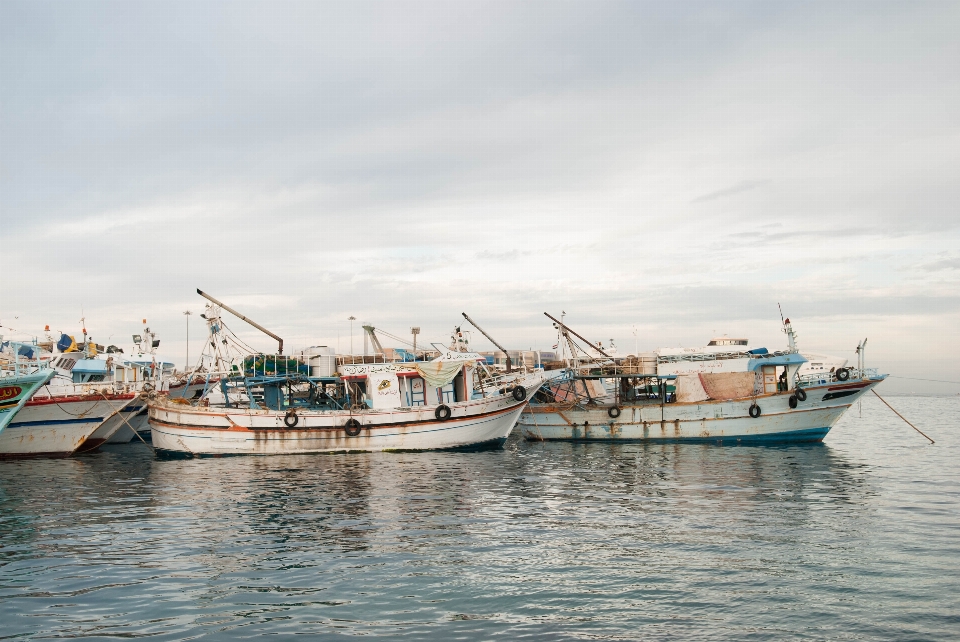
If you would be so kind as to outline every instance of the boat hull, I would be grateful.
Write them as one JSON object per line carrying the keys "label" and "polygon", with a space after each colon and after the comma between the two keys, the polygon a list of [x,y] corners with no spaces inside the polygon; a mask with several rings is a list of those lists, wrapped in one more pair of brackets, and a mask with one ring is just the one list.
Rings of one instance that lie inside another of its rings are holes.
{"label": "boat hull", "polygon": [[[514,427],[527,401],[518,401],[508,394],[492,398],[449,404],[452,414],[448,420],[436,420],[434,406],[375,411],[300,411],[295,429],[284,426],[284,414],[277,411],[209,409],[180,405],[163,399],[151,404],[149,413],[153,444],[160,454],[211,456],[248,454],[259,455],[363,451],[401,451],[482,449],[501,446]],[[345,423],[353,418],[361,424],[360,435],[352,436],[345,434]],[[531,397],[541,385],[538,380],[526,387]]]}
{"label": "boat hull", "polygon": [[134,430],[142,436],[146,436],[150,433],[148,409],[145,403],[134,416],[128,418],[126,423],[119,428],[106,442],[110,444],[128,443],[137,439]]}
{"label": "boat hull", "polygon": [[122,429],[131,436],[124,441],[130,441],[133,437],[126,425],[134,419],[136,415],[145,410],[145,402],[136,397],[129,401],[125,407],[108,418],[78,447],[77,453],[92,452],[105,443],[111,442],[112,438]]}
{"label": "boat hull", "polygon": [[[623,406],[619,417],[610,417],[610,406],[564,408],[556,406],[531,404],[518,421],[523,438],[533,441],[673,442],[739,444],[821,442],[851,404],[883,379],[864,381],[805,388],[809,399],[798,403],[796,408],[790,408],[791,393],[770,394],[746,399],[719,401],[711,400],[691,403],[641,404]],[[755,403],[761,408],[761,415],[755,418],[750,415],[750,407]]]}
{"label": "boat hull", "polygon": [[134,395],[91,396],[52,396],[32,399],[23,407],[0,435],[0,458],[45,457],[66,457],[72,455],[97,429],[100,425],[118,409],[128,404]]}

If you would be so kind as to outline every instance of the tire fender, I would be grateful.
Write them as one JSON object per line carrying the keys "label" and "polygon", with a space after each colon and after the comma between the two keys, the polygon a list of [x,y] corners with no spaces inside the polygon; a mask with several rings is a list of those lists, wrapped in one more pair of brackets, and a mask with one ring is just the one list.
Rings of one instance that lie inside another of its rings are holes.
{"label": "tire fender", "polygon": [[359,435],[362,430],[362,426],[359,421],[353,418],[351,418],[345,423],[344,428],[346,435],[353,437]]}

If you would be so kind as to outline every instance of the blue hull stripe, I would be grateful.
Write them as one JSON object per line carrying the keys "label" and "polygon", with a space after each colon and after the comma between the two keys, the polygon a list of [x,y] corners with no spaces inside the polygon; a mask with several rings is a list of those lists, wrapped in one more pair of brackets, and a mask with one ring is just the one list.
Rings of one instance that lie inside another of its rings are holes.
{"label": "blue hull stripe", "polygon": [[102,423],[106,418],[99,418],[89,417],[91,418],[75,419],[53,420],[22,422],[14,422],[9,425],[8,428],[26,427],[33,426],[58,425],[73,424],[94,423],[92,422]]}
{"label": "blue hull stripe", "polygon": [[[687,443],[735,445],[748,444],[797,443],[822,441],[829,431],[830,427],[818,428],[769,434],[753,435],[703,437],[635,438],[543,438],[543,441],[622,443]],[[531,436],[528,430],[528,441],[541,441],[539,437]]]}

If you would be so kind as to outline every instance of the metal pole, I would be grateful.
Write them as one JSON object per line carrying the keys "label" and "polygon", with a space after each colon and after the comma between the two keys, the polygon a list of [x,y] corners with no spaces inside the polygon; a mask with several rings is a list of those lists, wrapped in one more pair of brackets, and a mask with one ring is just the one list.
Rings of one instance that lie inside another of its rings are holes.
{"label": "metal pole", "polygon": [[193,313],[188,310],[182,313],[186,316],[186,354],[185,367],[184,372],[188,371],[190,362],[189,357],[189,319],[192,314]]}
{"label": "metal pole", "polygon": [[278,354],[282,355],[283,351],[283,339],[268,330],[262,326],[251,320],[225,304],[200,290],[201,289],[197,289],[197,293],[205,298],[218,305],[223,309],[233,314],[242,320],[253,326],[279,342]]}
{"label": "metal pole", "polygon": [[462,316],[475,327],[489,340],[498,348],[503,351],[506,357],[506,365],[508,373],[512,372],[512,364],[511,359],[506,349],[504,348],[489,335],[474,321],[465,313],[462,313]]}
{"label": "metal pole", "polygon": [[351,316],[347,318],[350,322],[351,326],[350,345],[351,361],[352,364],[354,362],[353,357],[353,321],[355,321],[355,316]]}

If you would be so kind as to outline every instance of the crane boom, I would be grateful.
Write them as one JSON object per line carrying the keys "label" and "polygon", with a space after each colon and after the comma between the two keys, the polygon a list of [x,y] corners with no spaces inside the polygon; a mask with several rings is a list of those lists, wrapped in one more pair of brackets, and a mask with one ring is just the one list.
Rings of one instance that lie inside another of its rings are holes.
{"label": "crane boom", "polygon": [[612,358],[612,357],[597,346],[592,343],[571,329],[565,324],[553,317],[548,313],[544,312],[545,315],[567,331],[584,341],[587,345],[598,352],[605,357]]}
{"label": "crane boom", "polygon": [[462,316],[492,343],[505,354],[507,371],[509,374],[512,370],[512,362],[507,350],[503,347],[488,334],[474,321],[464,312]]}
{"label": "crane boom", "polygon": [[207,294],[199,289],[197,289],[197,293],[227,311],[261,331],[279,342],[278,354],[282,356],[283,350],[283,339],[252,320],[246,317],[217,299]]}
{"label": "crane boom", "polygon": [[380,342],[378,338],[375,333],[375,327],[368,325],[363,325],[362,328],[369,336],[373,344],[375,350],[375,354],[378,354],[382,357],[384,357],[384,351]]}

